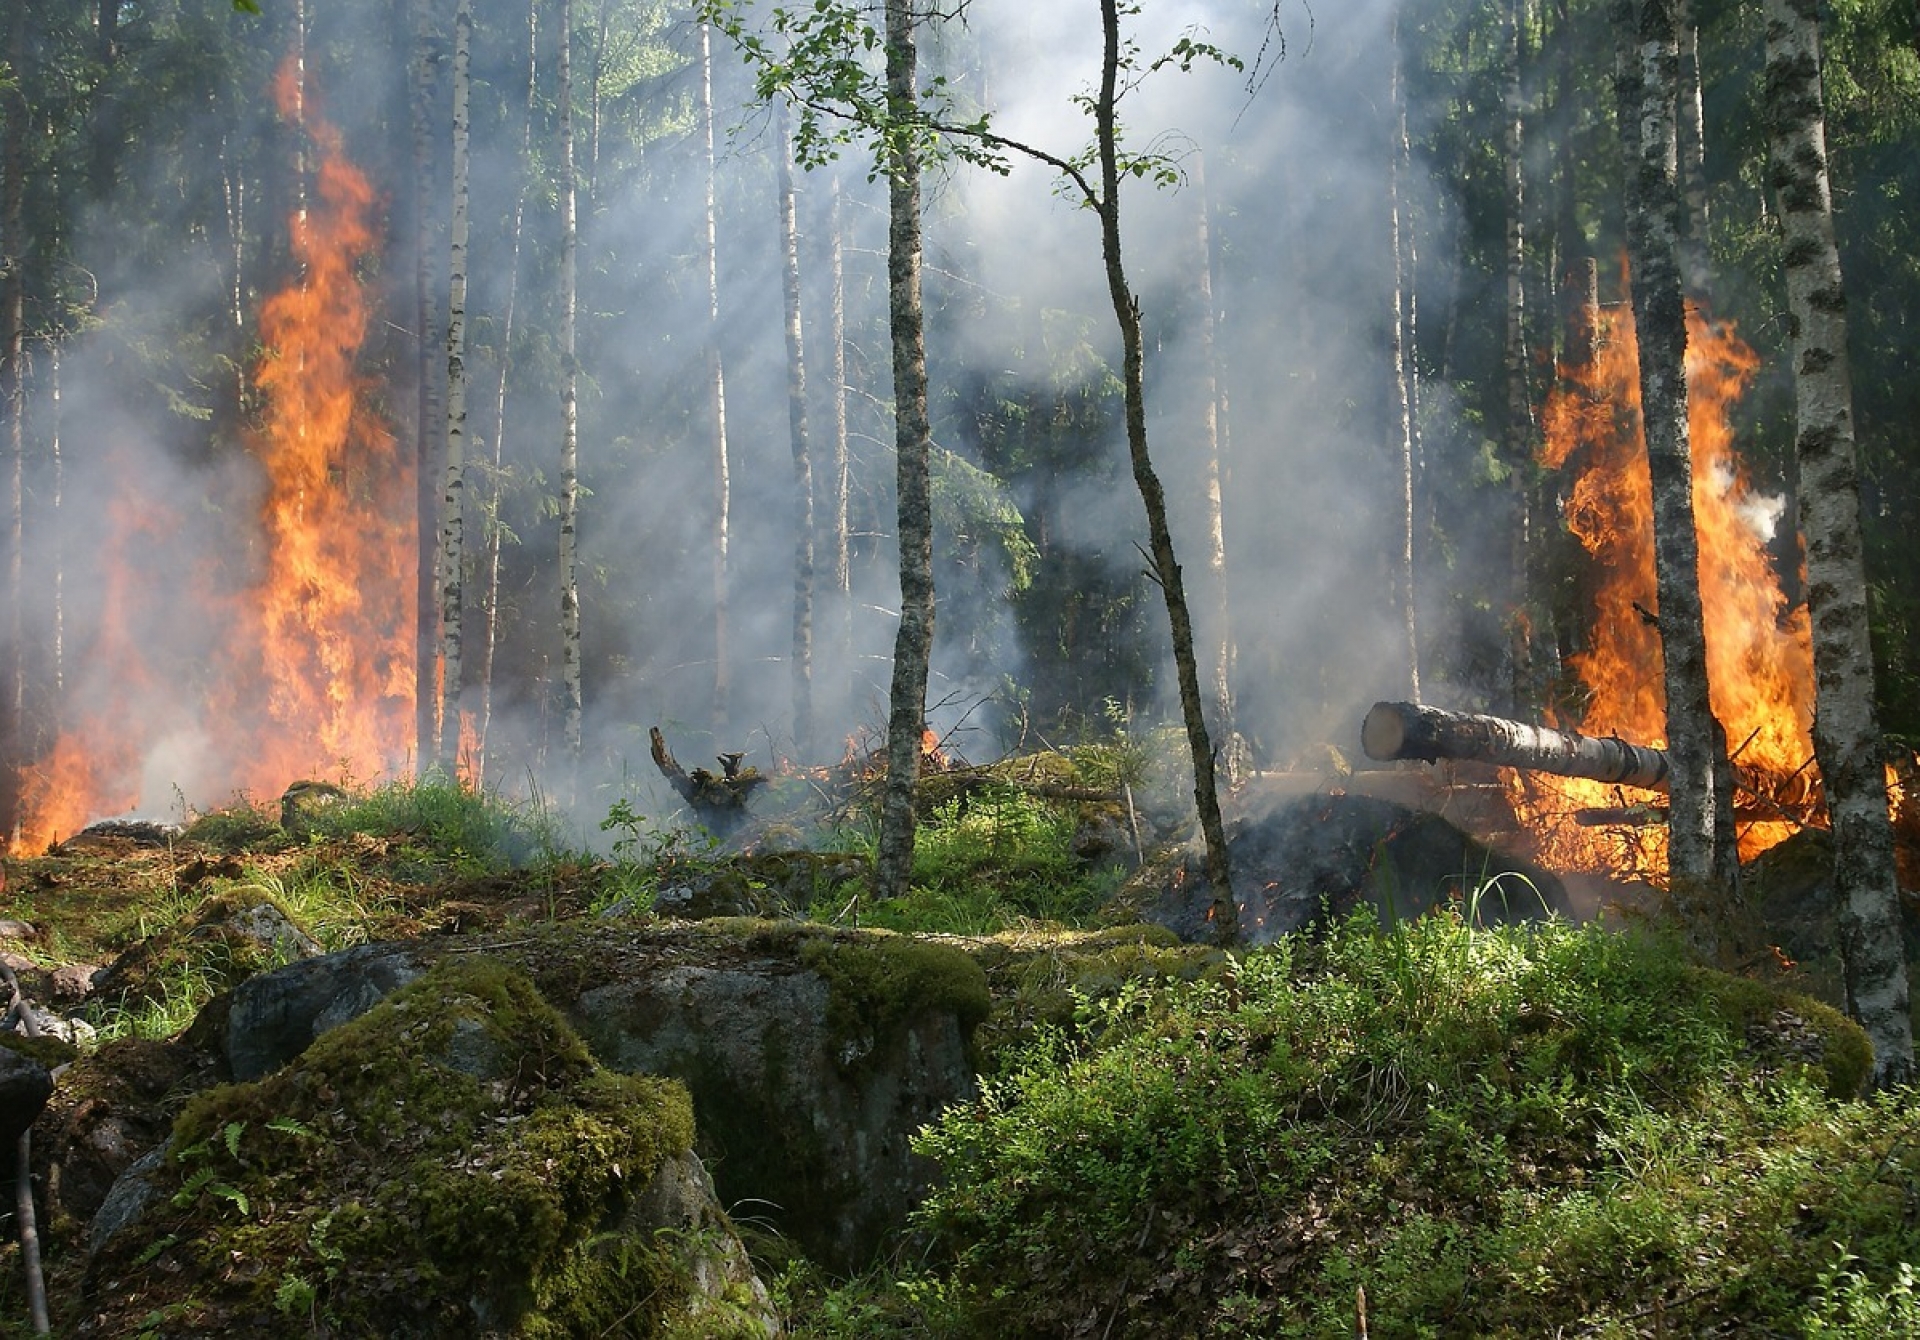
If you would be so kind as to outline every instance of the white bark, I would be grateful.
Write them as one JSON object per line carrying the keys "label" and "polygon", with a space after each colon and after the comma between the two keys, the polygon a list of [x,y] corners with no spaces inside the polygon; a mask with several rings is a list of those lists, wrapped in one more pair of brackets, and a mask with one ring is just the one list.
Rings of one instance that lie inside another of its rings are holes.
{"label": "white bark", "polygon": [[1798,418],[1796,449],[1815,673],[1814,739],[1831,819],[1849,1010],[1867,1031],[1875,1047],[1874,1083],[1882,1088],[1903,1082],[1913,1074],[1913,1044],[1882,739],[1876,713],[1861,535],[1845,297],[1833,221],[1827,166],[1817,0],[1766,0],[1766,84],[1772,130],[1772,161],[1786,243],[1785,262]]}
{"label": "white bark", "polygon": [[1722,865],[1715,801],[1715,730],[1709,702],[1696,530],[1693,515],[1685,362],[1686,332],[1678,260],[1680,198],[1676,174],[1675,113],[1677,55],[1671,11],[1665,0],[1632,5],[1631,49],[1622,100],[1629,173],[1628,229],[1644,429],[1653,489],[1655,559],[1671,776],[1669,875],[1673,902],[1697,949],[1709,958],[1717,951],[1717,933],[1707,891],[1738,876]]}
{"label": "white bark", "polygon": [[439,559],[441,696],[437,717],[436,756],[450,777],[457,767],[461,731],[462,647],[464,588],[464,504],[467,424],[466,317],[469,216],[469,68],[472,21],[470,0],[458,0],[455,18],[453,85],[452,174],[447,345],[448,384],[444,484],[441,502]]}
{"label": "white bark", "polygon": [[583,743],[583,686],[577,548],[579,497],[578,468],[577,258],[577,174],[575,166],[571,76],[572,0],[561,0],[557,90],[562,172],[562,321],[561,344],[563,375],[560,457],[559,536],[560,621],[565,754],[568,766],[577,770]]}

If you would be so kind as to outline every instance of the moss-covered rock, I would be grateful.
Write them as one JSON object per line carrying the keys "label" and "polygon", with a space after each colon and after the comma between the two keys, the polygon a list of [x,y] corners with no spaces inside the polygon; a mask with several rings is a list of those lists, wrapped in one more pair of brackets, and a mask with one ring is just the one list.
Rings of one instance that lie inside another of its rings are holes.
{"label": "moss-covered rock", "polygon": [[102,1245],[89,1270],[93,1329],[108,1334],[255,1335],[317,1326],[330,1333],[411,1336],[657,1334],[683,1309],[693,1286],[674,1249],[626,1217],[660,1166],[692,1144],[692,1113],[685,1090],[671,1080],[607,1071],[525,975],[480,956],[450,955],[366,1014],[321,1036],[296,1062],[260,1080],[211,1088],[194,1098],[176,1121],[163,1166],[152,1173],[148,1211]]}

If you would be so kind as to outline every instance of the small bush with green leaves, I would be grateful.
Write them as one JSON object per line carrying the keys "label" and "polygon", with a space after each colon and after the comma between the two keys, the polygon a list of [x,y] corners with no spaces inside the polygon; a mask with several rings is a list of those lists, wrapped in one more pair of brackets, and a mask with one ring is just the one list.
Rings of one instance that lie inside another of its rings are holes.
{"label": "small bush with green leaves", "polygon": [[[1072,1026],[1045,1031],[1019,1063],[924,1133],[918,1149],[940,1162],[944,1177],[922,1212],[945,1263],[890,1292],[896,1306],[911,1293],[928,1332],[974,1335],[1098,1334],[1115,1317],[1132,1333],[1300,1337],[1353,1333],[1356,1291],[1365,1289],[1374,1336],[1628,1334],[1656,1314],[1676,1333],[1860,1334],[1914,1312],[1909,1262],[1920,1261],[1920,1228],[1906,1210],[1920,1178],[1920,1119],[1903,1100],[1855,1101],[1829,1095],[1857,1081],[1857,1031],[1821,1006],[1690,967],[1673,948],[1646,939],[1556,924],[1479,932],[1443,915],[1384,934],[1364,919],[1341,925],[1319,946],[1286,942],[1252,954],[1225,980],[1126,990],[1084,1008]],[[1784,1017],[1817,1045],[1782,1050],[1765,1039]]]}

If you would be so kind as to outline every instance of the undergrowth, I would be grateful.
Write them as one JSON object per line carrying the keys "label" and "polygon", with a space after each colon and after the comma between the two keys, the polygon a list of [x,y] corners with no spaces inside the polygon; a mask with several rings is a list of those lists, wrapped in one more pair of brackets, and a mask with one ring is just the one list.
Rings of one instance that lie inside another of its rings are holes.
{"label": "undergrowth", "polygon": [[[1364,1289],[1373,1336],[1634,1335],[1656,1313],[1673,1334],[1890,1335],[1884,1321],[1915,1316],[1909,1262],[1920,1260],[1920,1230],[1909,1210],[1920,1187],[1920,1119],[1900,1097],[1862,1103],[1828,1095],[1856,1079],[1843,1021],[1812,1002],[1772,996],[1760,1011],[1662,942],[1560,924],[1478,931],[1442,915],[1383,934],[1365,918],[1338,926],[1321,945],[1286,942],[1247,954],[1230,980],[1128,989],[1083,1007],[1071,1026],[1043,1029],[1011,1068],[923,1133],[917,1146],[944,1174],[919,1216],[940,1250],[924,1268],[818,1306],[869,1321],[829,1334],[1098,1335],[1121,1318],[1128,1334],[1294,1337],[1354,1334],[1356,1297]],[[1810,1056],[1755,1042],[1782,1012],[1830,1038]]]}

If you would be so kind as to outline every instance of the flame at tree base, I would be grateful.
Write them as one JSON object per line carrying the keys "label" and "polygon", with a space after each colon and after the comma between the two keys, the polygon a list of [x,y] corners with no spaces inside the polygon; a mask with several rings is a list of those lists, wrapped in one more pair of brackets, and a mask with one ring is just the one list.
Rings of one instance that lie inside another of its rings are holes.
{"label": "flame at tree base", "polygon": [[103,816],[128,812],[186,786],[271,796],[304,776],[372,780],[405,758],[414,711],[414,471],[391,432],[366,408],[368,388],[357,368],[371,309],[356,268],[374,250],[374,191],[344,154],[339,131],[312,115],[290,60],[275,83],[281,114],[298,119],[319,160],[310,203],[290,220],[295,279],[262,306],[259,337],[267,350],[254,372],[267,406],[249,444],[256,469],[241,485],[208,487],[199,502],[219,525],[142,492],[165,464],[142,466],[129,447],[106,512],[112,527],[101,558],[104,598],[64,714],[70,719],[44,757],[25,773],[14,847],[35,851]]}
{"label": "flame at tree base", "polygon": [[[1689,309],[1687,363],[1694,508],[1712,709],[1727,733],[1732,758],[1751,791],[1737,799],[1737,827],[1741,857],[1749,860],[1803,827],[1825,823],[1811,741],[1812,665],[1807,610],[1788,607],[1768,547],[1781,505],[1756,493],[1733,447],[1733,411],[1759,361],[1731,327]],[[1612,735],[1661,749],[1665,743],[1665,714],[1654,568],[1651,488],[1640,411],[1637,346],[1630,310],[1618,305],[1600,313],[1591,363],[1561,370],[1561,385],[1546,405],[1542,465],[1577,470],[1563,512],[1597,574],[1587,646],[1568,662],[1583,691],[1585,707],[1574,727],[1587,734]],[[1537,859],[1555,870],[1619,874],[1663,882],[1667,871],[1667,831],[1644,811],[1653,796],[1599,783],[1506,772],[1503,778],[1517,815],[1535,842]],[[1625,810],[1631,821],[1611,824],[1580,821],[1596,811]]]}

